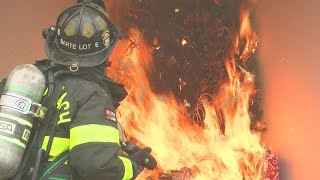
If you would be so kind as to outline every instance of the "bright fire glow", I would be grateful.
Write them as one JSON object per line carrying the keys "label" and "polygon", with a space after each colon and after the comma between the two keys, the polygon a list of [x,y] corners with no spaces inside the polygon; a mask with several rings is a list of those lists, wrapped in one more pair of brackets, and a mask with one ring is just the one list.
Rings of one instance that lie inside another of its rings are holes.
{"label": "bright fire glow", "polygon": [[181,43],[183,46],[187,44],[187,40],[183,38],[181,42]]}
{"label": "bright fire glow", "polygon": [[[127,50],[130,41],[123,40],[118,46],[112,57],[113,65],[108,75],[115,80],[124,84],[129,93],[127,97],[121,104],[117,111],[117,116],[130,139],[138,139],[141,145],[152,147],[152,153],[157,159],[159,168],[155,171],[145,171],[137,179],[144,179],[148,177],[158,177],[160,173],[168,173],[172,170],[179,170],[185,167],[190,168],[193,173],[192,179],[205,180],[209,179],[222,180],[247,180],[251,179],[260,180],[265,169],[264,150],[260,143],[260,134],[250,131],[250,120],[248,109],[250,97],[254,91],[254,76],[237,65],[234,58],[227,59],[226,63],[229,79],[222,87],[219,95],[212,95],[216,101],[210,102],[200,96],[199,100],[203,103],[205,110],[205,127],[200,127],[192,123],[192,119],[187,115],[184,102],[178,103],[171,94],[163,95],[157,95],[152,92],[146,73],[152,70],[152,48],[148,47],[144,42],[142,34],[135,29],[131,29],[130,36],[136,44],[135,48]],[[235,49],[232,53],[235,57],[239,41],[243,39],[247,42],[246,48],[250,49],[252,33],[248,14],[245,10],[242,14],[241,28],[239,34],[235,39]],[[223,116],[225,127],[224,133],[220,129],[221,122],[218,117]],[[242,51],[243,59],[255,51]],[[245,77],[243,81],[240,77]]]}

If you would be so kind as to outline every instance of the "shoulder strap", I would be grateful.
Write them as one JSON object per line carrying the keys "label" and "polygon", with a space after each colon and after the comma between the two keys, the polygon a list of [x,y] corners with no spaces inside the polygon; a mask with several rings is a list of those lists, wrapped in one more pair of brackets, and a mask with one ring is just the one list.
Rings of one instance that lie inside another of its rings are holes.
{"label": "shoulder strap", "polygon": [[[34,172],[32,176],[32,180],[36,180],[38,176],[38,172],[43,155],[42,145],[44,138],[47,134],[48,130],[52,128],[55,129],[56,124],[58,120],[56,110],[55,112],[56,103],[59,98],[61,91],[62,85],[60,81],[59,80],[55,80],[53,91],[51,96],[49,93],[49,97],[46,100],[45,104],[48,108],[48,110],[46,114],[43,122],[39,129],[39,130],[36,141],[36,148],[34,148],[38,151],[36,153],[36,157],[34,167]],[[53,139],[53,138],[50,133],[50,137],[47,148],[50,151]]]}
{"label": "shoulder strap", "polygon": [[38,121],[34,121],[33,130],[28,145],[26,149],[19,169],[16,175],[11,179],[18,180],[25,179],[25,176],[29,177],[33,180],[37,179],[40,162],[43,155],[42,144],[45,136],[49,127],[50,122],[53,116],[55,111],[55,107],[56,103],[59,98],[61,91],[62,86],[59,80],[53,82],[49,82],[49,90],[47,98],[43,101],[43,105],[48,108],[46,113],[44,119]]}

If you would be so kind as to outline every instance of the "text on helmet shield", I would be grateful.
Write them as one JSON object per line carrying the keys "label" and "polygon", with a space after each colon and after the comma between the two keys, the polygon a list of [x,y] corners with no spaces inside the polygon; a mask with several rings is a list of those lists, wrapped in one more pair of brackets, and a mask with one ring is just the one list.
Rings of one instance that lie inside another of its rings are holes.
{"label": "text on helmet shield", "polygon": [[[79,45],[66,41],[62,39],[60,39],[60,44],[65,46],[71,49],[78,50],[87,50],[91,49],[92,45],[91,43],[87,44],[79,44]],[[99,47],[99,43],[97,42],[95,42],[94,47]]]}
{"label": "text on helmet shield", "polygon": [[79,50],[84,50],[91,49],[91,44],[81,44],[83,45],[79,45]]}

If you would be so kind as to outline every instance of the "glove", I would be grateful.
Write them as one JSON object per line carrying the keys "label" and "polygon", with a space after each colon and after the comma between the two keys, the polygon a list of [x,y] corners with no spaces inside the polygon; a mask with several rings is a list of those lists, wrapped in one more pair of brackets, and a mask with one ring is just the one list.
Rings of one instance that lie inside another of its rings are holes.
{"label": "glove", "polygon": [[147,148],[144,148],[136,152],[131,155],[130,156],[131,159],[135,161],[138,165],[144,166],[145,161],[149,156],[149,155],[151,152],[152,151],[150,147],[145,147]]}
{"label": "glove", "polygon": [[147,148],[141,149],[137,151],[128,157],[133,160],[132,164],[133,164],[134,175],[133,179],[135,179],[144,169],[145,158],[146,160],[152,151],[150,147],[145,147]]}
{"label": "glove", "polygon": [[133,179],[132,177],[133,180],[137,178],[137,177],[144,169],[145,168],[134,161],[132,159],[133,173]]}
{"label": "glove", "polygon": [[151,153],[151,149],[150,147],[146,147],[145,149],[139,150],[131,155],[132,159],[138,163],[136,164],[138,164],[148,169],[149,170],[154,170],[157,166],[157,162],[154,157],[149,153]]}
{"label": "glove", "polygon": [[138,164],[150,170],[156,169],[157,163],[154,157],[150,154],[152,150],[151,149],[150,147],[145,147],[147,148],[142,149],[135,144],[131,142],[121,142],[122,146],[121,147],[131,158],[133,160]]}

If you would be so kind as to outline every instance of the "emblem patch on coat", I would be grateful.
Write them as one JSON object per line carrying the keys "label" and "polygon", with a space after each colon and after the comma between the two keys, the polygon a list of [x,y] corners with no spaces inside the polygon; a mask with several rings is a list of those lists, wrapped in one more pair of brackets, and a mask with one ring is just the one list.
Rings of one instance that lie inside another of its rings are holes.
{"label": "emblem patch on coat", "polygon": [[110,120],[116,122],[116,117],[115,113],[107,109],[105,109],[105,118],[106,120]]}

